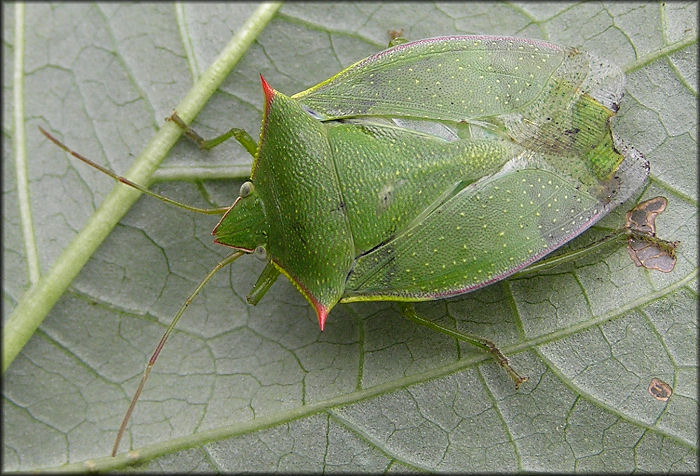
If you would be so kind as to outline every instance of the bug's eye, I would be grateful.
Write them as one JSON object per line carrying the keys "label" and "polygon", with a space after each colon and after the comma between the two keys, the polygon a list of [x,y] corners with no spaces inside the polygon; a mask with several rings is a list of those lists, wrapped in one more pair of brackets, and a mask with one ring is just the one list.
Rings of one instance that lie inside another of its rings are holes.
{"label": "bug's eye", "polygon": [[259,259],[264,260],[266,259],[266,250],[264,246],[260,245],[255,248],[254,253],[253,253],[255,257]]}
{"label": "bug's eye", "polygon": [[248,181],[242,184],[240,188],[239,195],[242,199],[250,195],[253,190],[254,186],[252,182]]}

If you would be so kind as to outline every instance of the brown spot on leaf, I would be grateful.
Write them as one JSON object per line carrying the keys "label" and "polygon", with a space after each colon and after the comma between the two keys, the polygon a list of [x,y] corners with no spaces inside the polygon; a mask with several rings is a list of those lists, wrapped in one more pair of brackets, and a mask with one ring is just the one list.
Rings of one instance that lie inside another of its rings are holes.
{"label": "brown spot on leaf", "polygon": [[657,378],[652,378],[649,385],[648,390],[649,394],[658,400],[663,401],[667,401],[672,394],[673,390],[668,384],[661,380]]}
{"label": "brown spot on leaf", "polygon": [[626,214],[626,227],[630,233],[628,240],[628,253],[637,266],[664,272],[672,272],[676,262],[675,249],[680,242],[663,240],[656,237],[655,224],[655,219],[667,206],[666,197],[658,196],[639,204]]}

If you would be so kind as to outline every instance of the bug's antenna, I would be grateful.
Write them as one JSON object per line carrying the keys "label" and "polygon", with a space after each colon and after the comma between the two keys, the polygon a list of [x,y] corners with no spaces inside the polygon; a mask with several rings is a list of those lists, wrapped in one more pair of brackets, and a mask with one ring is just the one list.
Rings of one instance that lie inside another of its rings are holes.
{"label": "bug's antenna", "polygon": [[115,456],[129,420],[142,391],[149,376],[150,372],[166,342],[184,312],[208,281],[222,268],[231,263],[244,254],[242,251],[237,251],[228,256],[221,261],[209,272],[183,304],[174,317],[160,340],[148,362],[136,391],[124,416],[114,443],[111,456]]}
{"label": "bug's antenna", "polygon": [[183,209],[194,212],[211,215],[220,215],[226,212],[229,208],[215,208],[207,209],[196,207],[179,202],[151,191],[144,187],[116,174],[110,170],[96,163],[71,149],[49,133],[40,126],[39,127],[40,131],[51,141],[66,152],[90,166],[111,177],[117,181],[132,187],[150,196]]}

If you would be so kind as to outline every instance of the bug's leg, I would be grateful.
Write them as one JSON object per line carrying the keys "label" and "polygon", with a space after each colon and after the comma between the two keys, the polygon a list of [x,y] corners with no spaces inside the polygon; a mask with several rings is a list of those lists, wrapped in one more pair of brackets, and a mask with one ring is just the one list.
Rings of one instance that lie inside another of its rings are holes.
{"label": "bug's leg", "polygon": [[565,253],[543,259],[518,272],[514,277],[520,277],[552,268],[561,264],[573,261],[600,249],[605,249],[623,240],[627,241],[627,249],[635,265],[663,272],[669,272],[673,270],[676,262],[675,250],[681,242],[661,239],[656,236],[655,217],[666,209],[666,198],[659,196],[640,203],[627,213],[626,224],[612,233],[582,248]]}
{"label": "bug's leg", "polygon": [[619,229],[610,234],[603,237],[581,248],[557,255],[544,258],[517,272],[510,278],[520,278],[572,262],[596,252],[600,252],[606,250],[614,245],[620,247],[619,243],[626,239],[628,235],[625,229]]}
{"label": "bug's leg", "polygon": [[216,146],[233,137],[254,157],[257,149],[257,142],[245,130],[237,128],[233,128],[221,135],[208,140],[204,139],[186,124],[179,116],[176,111],[165,120],[172,121],[183,129],[185,135],[195,142],[201,149],[208,150]]}
{"label": "bug's leg", "polygon": [[256,305],[274,283],[280,275],[280,271],[269,261],[252,289],[245,299],[252,305]]}
{"label": "bug's leg", "polygon": [[523,383],[527,381],[527,377],[520,376],[510,365],[508,360],[496,346],[492,341],[475,335],[459,332],[448,328],[436,323],[417,314],[413,303],[401,303],[400,306],[404,316],[413,321],[436,331],[463,341],[480,348],[490,353],[504,370],[505,370],[514,382],[516,389]]}

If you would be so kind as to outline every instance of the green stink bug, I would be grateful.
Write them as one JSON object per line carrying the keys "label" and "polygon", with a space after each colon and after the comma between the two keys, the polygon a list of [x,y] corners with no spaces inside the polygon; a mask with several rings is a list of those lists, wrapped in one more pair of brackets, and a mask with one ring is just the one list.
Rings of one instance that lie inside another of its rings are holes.
{"label": "green stink bug", "polygon": [[[250,179],[260,194],[241,196],[214,232],[218,242],[249,252],[257,246],[268,246],[272,264],[292,280],[316,310],[322,329],[329,310],[339,301],[389,299],[411,301],[437,298],[467,292],[508,276],[565,243],[631,196],[648,176],[648,163],[638,152],[619,143],[608,123],[622,97],[623,75],[616,66],[582,52],[542,42],[505,37],[457,36],[422,40],[400,45],[361,61],[316,86],[289,99],[263,84],[267,102],[259,149]],[[375,118],[398,118],[470,126],[468,138],[449,140],[421,131],[382,123]],[[314,185],[323,189],[311,213],[288,220],[298,201],[279,198],[300,189],[300,200]],[[296,159],[292,144],[314,137],[317,156]],[[314,242],[326,260],[315,259],[292,252]],[[293,174],[306,160],[319,170],[302,176]],[[236,223],[249,220],[266,221],[247,231]],[[289,223],[300,226],[299,233],[288,234]],[[303,123],[298,133],[292,126],[297,119]],[[269,233],[265,239],[256,234],[262,229]],[[258,203],[253,212],[244,202]]]}
{"label": "green stink bug", "polygon": [[[409,302],[436,299],[469,292],[509,276],[572,239],[626,199],[645,181],[649,169],[645,158],[615,137],[609,124],[621,98],[623,75],[615,66],[576,49],[565,49],[543,42],[506,37],[465,36],[428,39],[402,44],[359,62],[309,90],[287,98],[263,81],[265,112],[250,179],[241,188],[239,196],[213,231],[217,242],[238,250],[211,272],[195,294],[216,270],[245,253],[264,253],[268,262],[249,299],[256,303],[280,274],[284,274],[313,306],[322,330],[330,310],[339,302],[389,300]],[[163,343],[191,299],[187,300],[156,350],[126,417],[125,423]],[[512,375],[505,359],[490,342],[468,337],[468,341],[490,349]],[[422,320],[409,306],[404,312],[415,320]]]}

